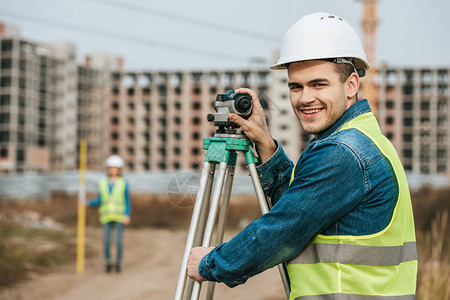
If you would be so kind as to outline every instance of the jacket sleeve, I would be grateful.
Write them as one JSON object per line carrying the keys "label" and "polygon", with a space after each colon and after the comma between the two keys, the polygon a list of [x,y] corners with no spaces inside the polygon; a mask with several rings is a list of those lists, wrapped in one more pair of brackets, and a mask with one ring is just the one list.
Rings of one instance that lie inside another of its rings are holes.
{"label": "jacket sleeve", "polygon": [[129,187],[128,183],[126,183],[125,188],[125,215],[130,216],[131,214],[131,201]]}
{"label": "jacket sleeve", "polygon": [[311,238],[329,227],[358,205],[365,195],[364,174],[360,163],[356,155],[343,144],[330,142],[319,146],[307,153],[303,154],[296,168],[294,180],[279,200],[270,211],[257,220],[251,223],[231,240],[218,246],[202,259],[199,266],[200,275],[207,280],[223,282],[231,287],[244,283],[249,278],[267,269],[296,257],[301,250]]}
{"label": "jacket sleeve", "polygon": [[280,144],[275,140],[277,145],[277,149],[275,153],[265,162],[257,167],[258,172],[260,176],[260,181],[264,191],[266,195],[270,198],[273,206],[278,201],[289,186],[289,182],[294,165],[292,161],[288,158]]}
{"label": "jacket sleeve", "polygon": [[87,204],[89,207],[98,206],[101,204],[101,200],[100,191],[98,191],[98,193],[97,198],[91,199],[89,200]]}

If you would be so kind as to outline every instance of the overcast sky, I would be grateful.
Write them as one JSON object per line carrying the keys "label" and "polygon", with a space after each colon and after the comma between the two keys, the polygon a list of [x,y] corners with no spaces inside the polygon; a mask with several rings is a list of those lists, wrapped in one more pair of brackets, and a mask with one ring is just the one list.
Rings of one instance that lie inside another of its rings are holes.
{"label": "overcast sky", "polygon": [[[281,0],[229,0],[225,1],[191,0],[140,1],[135,0],[0,0],[0,21],[20,27],[23,38],[33,41],[68,41],[76,44],[79,61],[87,53],[104,52],[124,57],[126,70],[221,69],[246,68],[254,64],[254,58],[261,58],[265,61],[261,66],[269,66],[273,61],[274,52],[279,49],[282,37],[288,28],[305,14],[321,11],[329,12],[345,18],[361,35],[362,3],[356,0],[285,1]],[[377,49],[378,61],[401,67],[410,66],[450,66],[450,19],[448,15],[450,8],[450,0],[380,0],[378,11],[379,21]]]}

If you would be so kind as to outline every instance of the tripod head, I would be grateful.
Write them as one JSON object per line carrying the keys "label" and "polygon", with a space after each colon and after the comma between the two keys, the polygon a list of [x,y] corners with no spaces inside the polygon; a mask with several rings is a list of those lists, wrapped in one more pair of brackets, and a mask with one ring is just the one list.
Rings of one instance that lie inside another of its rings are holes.
{"label": "tripod head", "polygon": [[234,113],[246,119],[250,117],[252,112],[253,104],[251,96],[247,93],[235,93],[234,90],[229,90],[222,94],[218,94],[215,101],[214,106],[216,113],[212,114],[208,114],[207,119],[210,122],[214,122],[214,125],[218,127],[216,133],[221,133],[238,134],[239,125],[232,122],[227,118],[230,113]]}

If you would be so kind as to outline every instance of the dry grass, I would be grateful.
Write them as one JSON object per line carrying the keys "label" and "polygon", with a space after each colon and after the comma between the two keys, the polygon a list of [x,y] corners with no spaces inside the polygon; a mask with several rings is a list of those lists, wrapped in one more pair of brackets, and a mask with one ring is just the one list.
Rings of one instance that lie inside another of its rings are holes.
{"label": "dry grass", "polygon": [[419,265],[417,287],[417,300],[440,299],[450,299],[450,256],[448,252],[450,248],[450,240],[447,238],[450,231],[450,222],[448,222],[448,213],[450,210],[450,188],[437,190],[429,188],[425,188],[411,195],[412,197],[417,238]]}
{"label": "dry grass", "polygon": [[[75,233],[77,221],[77,196],[56,193],[48,200],[10,201],[0,201],[0,288],[25,279],[30,272],[44,272],[50,266],[75,261],[76,239]],[[193,199],[182,195],[167,197],[167,195],[149,195],[132,195],[132,218],[131,227],[185,228],[189,226],[193,205]],[[236,227],[255,219],[260,215],[256,201],[253,197],[242,196],[233,198],[230,207],[230,216],[228,220],[228,227]],[[48,218],[65,226],[66,230],[36,229],[24,227],[22,223],[17,223],[17,216],[27,215],[27,212],[38,213],[41,219]],[[86,226],[99,226],[98,215],[98,208],[87,208],[86,219]],[[86,253],[89,255],[89,248]]]}
{"label": "dry grass", "polygon": [[[448,252],[450,248],[450,240],[446,238],[450,229],[450,224],[447,220],[450,209],[450,189],[436,190],[425,188],[412,195],[417,237],[419,264],[417,299],[450,299],[450,256]],[[185,228],[189,226],[194,200],[191,196],[175,195],[154,195],[144,194],[132,196],[132,227],[148,227]],[[37,201],[5,202],[0,200],[0,211],[4,217],[25,210],[37,211],[43,216],[47,216],[69,228],[76,228],[77,215],[77,197],[58,193],[53,195],[51,199],[44,201]],[[241,228],[260,216],[260,212],[255,196],[238,196],[231,199],[227,228]],[[27,262],[26,266],[36,263],[26,258],[17,248],[12,248],[6,243],[1,243],[4,239],[4,229],[0,234],[0,274],[5,274],[5,259]],[[99,226],[97,208],[87,208],[87,226]],[[11,253],[15,253],[14,258],[6,258],[5,253],[11,257]],[[31,235],[38,234],[31,231]],[[96,195],[88,195],[92,198]],[[40,260],[45,262],[45,258]]]}
{"label": "dry grass", "polygon": [[[194,200],[183,195],[167,197],[167,195],[138,195],[133,197],[133,204],[132,226],[138,227],[145,226],[161,227],[166,228],[183,227],[188,228],[191,218]],[[248,220],[254,220],[260,216],[260,212],[255,198],[250,196],[238,196],[232,198],[229,211],[227,226],[231,228],[239,227]]]}
{"label": "dry grass", "polygon": [[[417,231],[430,231],[433,220],[438,212],[444,211],[446,209],[450,211],[450,188],[444,189],[433,189],[429,187],[425,187],[411,195],[414,213],[415,225]],[[450,233],[450,222],[447,223],[446,231]]]}
{"label": "dry grass", "polygon": [[23,228],[2,222],[0,224],[0,287],[9,285],[26,278],[30,271],[40,273],[52,266],[69,262],[74,260],[75,254],[75,244],[74,233],[69,231],[63,231]]}
{"label": "dry grass", "polygon": [[448,209],[437,213],[431,224],[431,232],[418,231],[418,239],[419,269],[418,280],[417,299],[421,300],[444,299],[450,299],[450,256],[448,252],[448,239],[446,239],[446,232],[448,216]]}

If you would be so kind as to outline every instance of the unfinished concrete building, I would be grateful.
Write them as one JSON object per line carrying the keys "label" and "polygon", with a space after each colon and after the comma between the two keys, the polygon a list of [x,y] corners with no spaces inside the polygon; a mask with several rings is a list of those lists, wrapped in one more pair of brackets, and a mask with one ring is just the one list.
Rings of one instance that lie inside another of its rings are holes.
{"label": "unfinished concrete building", "polygon": [[75,46],[68,43],[34,43],[21,38],[19,30],[0,23],[0,142],[0,173],[15,172],[32,172],[77,170],[79,163],[79,140],[83,138],[88,140],[88,168],[93,169],[103,168],[105,156],[109,153],[104,141],[108,139],[108,102],[110,91],[112,66],[102,62],[108,55],[94,55],[89,65],[77,66]]}
{"label": "unfinished concrete building", "polygon": [[[267,107],[269,101],[268,92],[270,85],[269,71],[253,70],[237,71],[206,72],[202,71],[194,72],[171,72],[113,73],[110,122],[111,133],[109,143],[111,153],[120,154],[125,159],[127,171],[200,169],[203,159],[202,142],[204,137],[210,137],[214,135],[215,127],[206,120],[207,113],[214,113],[213,105],[217,94],[241,86],[250,87],[259,93],[263,105]],[[241,158],[239,162],[241,168],[246,164]]]}
{"label": "unfinished concrete building", "polygon": [[[18,29],[0,23],[0,173],[10,172],[62,170],[77,170],[79,163],[79,140],[86,139],[88,146],[88,170],[103,170],[106,157],[111,154],[120,154],[125,159],[125,171],[176,170],[200,169],[203,159],[202,138],[214,136],[215,127],[205,119],[207,115],[214,112],[213,105],[217,94],[241,86],[249,87],[257,92],[265,110],[272,136],[279,141],[290,158],[295,162],[312,137],[304,133],[290,105],[287,72],[258,69],[218,71],[158,71],[124,72],[120,58],[104,54],[89,55],[81,66],[75,62],[75,46],[65,43],[34,43],[22,39]],[[450,174],[450,115],[450,68],[395,68],[383,66],[378,73],[378,120],[383,133],[393,142],[407,171],[420,174]],[[237,168],[242,170],[245,164],[241,156]]]}
{"label": "unfinished concrete building", "polygon": [[75,47],[69,44],[56,44],[34,43],[21,39],[18,30],[10,34],[6,29],[0,39],[0,76],[1,80],[0,89],[1,100],[0,113],[0,172],[40,171],[73,169],[75,165],[75,153],[73,145],[76,138],[76,131],[74,126],[76,106],[75,97],[76,93],[75,88],[76,76],[73,76],[75,65]]}
{"label": "unfinished concrete building", "polygon": [[105,170],[105,161],[110,152],[107,141],[111,139],[110,116],[112,112],[109,101],[111,97],[112,73],[122,68],[122,58],[102,53],[86,55],[84,64],[78,66],[77,71],[78,84],[77,89],[77,130],[78,132],[76,149],[77,155],[77,167],[79,164],[79,143],[82,139],[86,140],[87,146],[87,166],[88,170]]}
{"label": "unfinished concrete building", "polygon": [[406,171],[423,174],[445,174],[450,177],[450,91],[450,68],[392,68],[384,65],[380,70],[379,97],[379,111],[378,120],[383,133],[392,141],[400,156]]}

